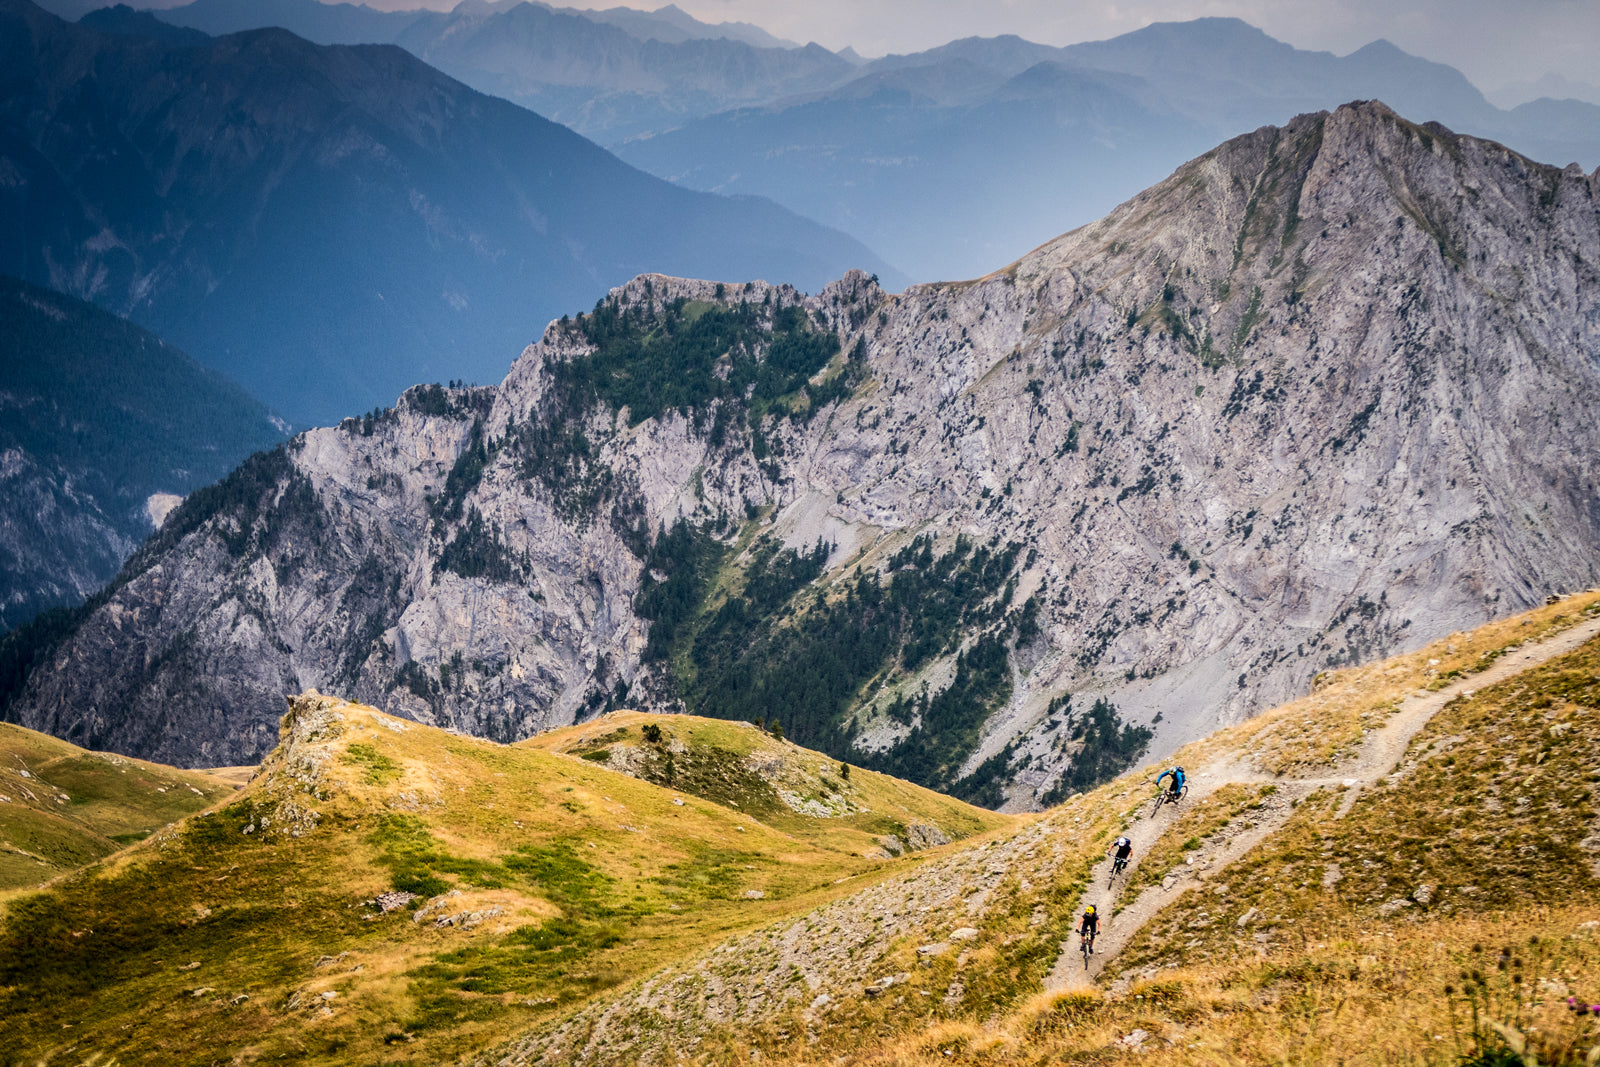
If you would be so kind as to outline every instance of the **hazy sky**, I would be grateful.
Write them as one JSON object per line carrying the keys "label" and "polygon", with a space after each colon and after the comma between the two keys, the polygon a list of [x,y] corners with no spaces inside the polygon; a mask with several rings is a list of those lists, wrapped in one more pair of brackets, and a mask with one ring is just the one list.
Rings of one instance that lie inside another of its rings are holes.
{"label": "hazy sky", "polygon": [[[1014,33],[1039,42],[1059,45],[1114,36],[1156,21],[1176,21],[1211,15],[1238,17],[1297,47],[1345,54],[1381,36],[1414,54],[1454,65],[1485,90],[1552,71],[1577,81],[1600,82],[1600,0],[1114,0],[799,0],[677,0],[678,6],[706,22],[747,21],[799,42],[814,40],[834,50],[849,44],[867,55],[921,50],[963,36]],[[623,0],[546,0],[556,6],[609,8]],[[369,4],[388,8],[421,6],[419,0],[366,0]],[[669,0],[627,0],[626,6],[651,10]],[[425,0],[427,6],[449,8],[456,0]]]}

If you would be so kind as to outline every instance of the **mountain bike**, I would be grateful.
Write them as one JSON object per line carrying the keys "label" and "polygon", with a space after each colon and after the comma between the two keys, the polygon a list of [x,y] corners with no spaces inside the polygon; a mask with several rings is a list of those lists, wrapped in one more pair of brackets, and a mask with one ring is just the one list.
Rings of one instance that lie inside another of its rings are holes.
{"label": "mountain bike", "polygon": [[1181,791],[1175,797],[1171,794],[1170,790],[1164,787],[1158,790],[1151,813],[1152,818],[1158,812],[1164,803],[1176,803],[1188,794],[1188,786],[1186,782]]}
{"label": "mountain bike", "polygon": [[1093,954],[1094,934],[1085,934],[1080,936],[1080,950],[1083,958],[1085,970],[1089,970],[1091,957]]}
{"label": "mountain bike", "polygon": [[1116,858],[1113,863],[1108,881],[1108,889],[1117,876],[1125,871],[1129,861],[1128,858]]}

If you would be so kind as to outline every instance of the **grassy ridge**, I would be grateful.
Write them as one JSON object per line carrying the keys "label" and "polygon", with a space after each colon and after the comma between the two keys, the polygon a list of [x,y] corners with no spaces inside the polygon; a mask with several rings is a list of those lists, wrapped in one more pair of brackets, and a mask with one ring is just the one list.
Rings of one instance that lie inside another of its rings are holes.
{"label": "grassy ridge", "polygon": [[1312,693],[1230,729],[1222,731],[1186,750],[1186,758],[1195,764],[1221,748],[1247,749],[1257,767],[1271,774],[1318,772],[1331,767],[1357,747],[1365,731],[1381,724],[1407,694],[1437,690],[1461,678],[1471,677],[1525,644],[1544,640],[1600,613],[1600,592],[1591,591],[1430,643],[1421,649],[1363,666],[1329,672],[1315,680]]}
{"label": "grassy ridge", "polygon": [[[370,709],[314,696],[301,699],[285,740],[250,786],[220,808],[192,817],[133,850],[6,903],[0,934],[0,1006],[14,1053],[31,1059],[93,1051],[129,1062],[211,1063],[219,1056],[323,1062],[437,1063],[449,1060],[725,937],[914,863],[865,856],[868,829],[839,830],[831,819],[787,820],[781,829],[746,812],[614,772],[596,763],[528,746],[507,747],[397,720]],[[948,823],[964,806],[919,790],[904,792],[905,818]],[[419,896],[387,914],[369,902],[391,890]],[[965,808],[967,827],[999,827],[1007,817]],[[859,793],[887,807],[890,794],[864,774]]]}
{"label": "grassy ridge", "polygon": [[[635,712],[616,712],[589,723],[550,732],[520,743],[519,747],[574,754],[649,781],[759,816],[767,825],[843,851],[868,852],[878,848],[883,834],[905,841],[909,824],[933,825],[953,840],[990,829],[999,822],[965,803],[892,776],[833,761],[822,754],[777,739],[748,723],[684,716],[656,716]],[[653,725],[656,741],[647,740],[643,728]]]}
{"label": "grassy ridge", "polygon": [[1131,964],[1165,957],[1181,927],[1191,945],[1182,958],[1254,955],[1254,937],[1240,937],[1235,921],[1248,905],[1259,910],[1266,930],[1326,923],[1399,916],[1507,911],[1600,899],[1600,826],[1600,645],[1599,638],[1549,663],[1450,703],[1413,740],[1406,764],[1383,787],[1365,792],[1342,819],[1337,817],[1341,795],[1321,792],[1302,804],[1287,826],[1250,856],[1216,877],[1230,891],[1207,902],[1186,899],[1149,931],[1130,959]]}

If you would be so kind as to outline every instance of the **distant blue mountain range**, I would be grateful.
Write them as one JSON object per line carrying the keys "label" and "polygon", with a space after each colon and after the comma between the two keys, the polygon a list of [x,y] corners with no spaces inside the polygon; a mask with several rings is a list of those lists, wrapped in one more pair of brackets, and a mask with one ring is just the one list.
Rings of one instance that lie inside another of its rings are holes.
{"label": "distant blue mountain range", "polygon": [[610,287],[651,271],[736,280],[770,277],[814,289],[853,266],[904,280],[859,242],[762,199],[690,192],[635,169],[573,131],[456,82],[396,46],[318,46],[278,28],[211,38],[178,37],[137,11],[114,11],[69,24],[25,0],[0,0],[0,227],[0,270],[123,314],[227,374],[296,423],[325,423],[390,403],[410,384],[451,379],[495,381],[551,318],[590,307]]}
{"label": "distant blue mountain range", "polygon": [[675,129],[617,144],[617,154],[647,170],[693,188],[766,195],[806,215],[850,232],[920,279],[970,277],[998,268],[1040,242],[1093,219],[1220,139],[1358,99],[1380,99],[1414,121],[1438,121],[1459,131],[1494,139],[1543,162],[1600,165],[1600,107],[1575,101],[1542,100],[1503,112],[1452,67],[1418,59],[1381,40],[1345,57],[1294,49],[1235,19],[1204,19],[1151,27],[1108,41],[1052,49],[1013,38],[969,39],[916,55],[887,57],[870,64],[850,81],[824,92],[708,115]]}
{"label": "distant blue mountain range", "polygon": [[1544,162],[1600,165],[1600,107],[1576,100],[1541,100],[1506,111],[1494,106],[1458,71],[1377,41],[1347,56],[1296,49],[1235,18],[1156,24],[1113,39],[1057,48],[1011,36],[963,39],[932,50],[871,61],[813,46],[801,49],[694,21],[672,7],[652,12],[589,12],[525,2],[468,0],[450,12],[383,12],[310,0],[199,0],[159,14],[166,21],[218,33],[275,22],[315,41],[396,43],[460,80],[570,126],[653,174],[701,190],[759,195],[852,234],[918,279],[974,276],[998,267],[1059,232],[1091,220],[1209,146],[1236,134],[1358,99],[1380,99],[1414,121],[1440,121],[1455,130],[1494,139]]}
{"label": "distant blue mountain range", "polygon": [[[313,0],[199,0],[154,14],[166,25],[215,34],[275,23],[322,43],[390,42],[485,93],[512,100],[610,146],[622,159],[656,176],[701,191],[764,197],[850,235],[917,280],[974,276],[999,267],[1044,240],[1090,220],[1208,146],[1238,133],[1358,99],[1379,98],[1414,121],[1437,120],[1459,131],[1496,139],[1542,162],[1600,164],[1600,107],[1574,100],[1538,99],[1508,111],[1493,106],[1460,72],[1377,41],[1345,57],[1294,48],[1235,18],[1159,24],[1109,40],[1058,48],[1011,37],[969,38],[919,53],[872,60],[776,41],[751,27],[709,26],[675,10],[588,12],[528,2],[467,0],[451,12],[390,12]],[[413,376],[448,376],[507,305],[485,296],[469,302],[473,324],[434,322],[430,357],[409,364]],[[575,237],[565,247],[584,247],[578,268],[540,286],[539,313],[583,305],[607,272],[591,262],[601,243]],[[794,257],[819,267],[840,257],[809,254],[802,242],[772,241],[751,272],[816,285]],[[681,265],[692,253],[662,232],[648,255],[612,257],[648,269],[730,275],[727,256],[692,272]],[[154,35],[151,15],[122,9],[89,15],[85,23],[134,35]],[[886,283],[903,276],[859,247],[840,256],[877,264]],[[275,386],[260,386],[276,405],[305,417]],[[197,333],[177,338],[204,357],[208,348]],[[637,225],[596,218],[594,223],[632,234]],[[498,337],[528,332],[502,317]],[[440,298],[407,299],[408,313]]]}

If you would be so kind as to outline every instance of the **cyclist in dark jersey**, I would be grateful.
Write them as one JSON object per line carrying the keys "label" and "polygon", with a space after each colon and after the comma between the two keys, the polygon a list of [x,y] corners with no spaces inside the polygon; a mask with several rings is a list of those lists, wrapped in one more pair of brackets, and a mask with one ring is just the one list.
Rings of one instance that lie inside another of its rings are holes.
{"label": "cyclist in dark jersey", "polygon": [[1125,836],[1121,836],[1114,843],[1108,851],[1108,855],[1115,855],[1114,871],[1120,871],[1125,868],[1131,855],[1132,845],[1131,840]]}
{"label": "cyclist in dark jersey", "polygon": [[1099,919],[1094,905],[1089,905],[1082,916],[1079,930],[1080,936],[1088,941],[1089,951],[1093,952],[1093,944],[1098,931]]}

